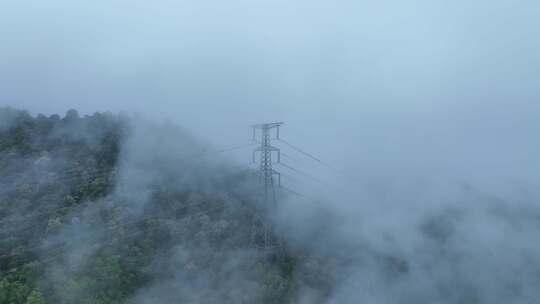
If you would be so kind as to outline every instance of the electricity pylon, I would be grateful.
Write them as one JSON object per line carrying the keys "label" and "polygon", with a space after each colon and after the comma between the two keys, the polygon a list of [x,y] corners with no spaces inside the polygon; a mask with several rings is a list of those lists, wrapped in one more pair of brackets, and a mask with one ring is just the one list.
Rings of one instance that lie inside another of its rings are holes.
{"label": "electricity pylon", "polygon": [[[280,150],[271,145],[271,130],[276,129],[276,138],[279,139],[279,129],[283,122],[270,123],[260,124],[252,126],[253,130],[253,139],[257,140],[257,131],[260,130],[260,146],[253,151],[253,162],[255,162],[256,154],[260,152],[259,164],[259,168],[257,172],[261,194],[261,199],[259,207],[264,214],[267,214],[277,206],[274,178],[275,174],[278,178],[278,185],[280,185],[280,174],[272,168],[272,154],[277,152],[277,162],[280,163]],[[271,236],[270,230],[270,226],[267,219],[262,218],[259,213],[255,218],[253,230],[253,237],[255,245],[267,251],[274,249],[281,246],[279,239]]]}

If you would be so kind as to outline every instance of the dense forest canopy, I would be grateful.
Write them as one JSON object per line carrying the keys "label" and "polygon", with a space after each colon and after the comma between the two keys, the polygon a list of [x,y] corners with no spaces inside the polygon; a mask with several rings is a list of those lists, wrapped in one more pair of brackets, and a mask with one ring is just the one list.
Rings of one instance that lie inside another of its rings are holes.
{"label": "dense forest canopy", "polygon": [[[126,116],[101,113],[82,117],[73,109],[63,117],[38,115],[34,117],[24,111],[5,108],[0,111],[0,274],[0,304],[37,303],[216,303],[293,303],[297,301],[297,292],[303,285],[315,291],[312,299],[322,300],[331,288],[322,275],[312,277],[306,273],[319,271],[315,258],[301,269],[301,261],[307,259],[305,254],[286,255],[278,260],[272,260],[260,255],[251,243],[250,233],[255,211],[248,175],[225,169],[226,165],[178,161],[174,169],[175,153],[193,149],[200,144],[189,138],[171,151],[142,156],[143,146],[133,147],[134,130],[144,128],[144,141],[155,150],[164,136],[185,136],[180,130],[170,126],[133,126],[137,122]],[[139,151],[124,151],[128,147]],[[151,134],[153,128],[160,132]]]}

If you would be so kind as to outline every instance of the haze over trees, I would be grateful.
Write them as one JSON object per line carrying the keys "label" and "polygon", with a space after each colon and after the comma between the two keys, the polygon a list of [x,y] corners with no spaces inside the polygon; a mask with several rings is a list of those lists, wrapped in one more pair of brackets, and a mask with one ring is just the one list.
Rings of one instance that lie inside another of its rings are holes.
{"label": "haze over trees", "polygon": [[[284,303],[396,303],[400,304],[423,303],[459,304],[532,303],[540,296],[540,246],[534,241],[540,232],[540,213],[534,192],[524,186],[504,197],[491,194],[471,184],[463,183],[433,187],[434,183],[414,181],[414,187],[397,191],[389,186],[371,196],[360,191],[335,194],[330,203],[319,205],[284,196],[275,214],[262,214],[257,205],[258,190],[252,175],[225,158],[211,153],[212,147],[179,127],[168,123],[154,123],[138,117],[100,113],[82,116],[72,109],[64,115],[34,116],[25,111],[4,107],[0,112],[0,304],[55,304]],[[285,253],[277,258],[262,254],[252,243],[253,221],[258,214],[268,217],[274,233],[284,238]]]}
{"label": "haze over trees", "polygon": [[[307,257],[302,254],[289,255],[276,262],[259,257],[250,240],[254,197],[245,185],[249,184],[246,174],[215,167],[181,167],[172,170],[163,163],[168,158],[141,160],[136,165],[120,160],[122,147],[130,145],[129,138],[138,122],[126,117],[103,113],[82,117],[72,109],[64,117],[39,115],[34,117],[23,111],[6,108],[1,110],[0,149],[0,304],[59,303],[224,303],[294,303],[301,285],[312,286],[321,300],[329,291],[330,284],[317,276],[303,276],[301,272],[314,271],[306,268],[300,271],[299,263]],[[170,134],[181,135],[181,131],[174,128],[153,126],[163,131],[167,128]],[[186,149],[193,149],[193,143],[185,140]],[[232,174],[233,179],[222,179],[221,174]],[[122,176],[121,169],[134,176]]]}

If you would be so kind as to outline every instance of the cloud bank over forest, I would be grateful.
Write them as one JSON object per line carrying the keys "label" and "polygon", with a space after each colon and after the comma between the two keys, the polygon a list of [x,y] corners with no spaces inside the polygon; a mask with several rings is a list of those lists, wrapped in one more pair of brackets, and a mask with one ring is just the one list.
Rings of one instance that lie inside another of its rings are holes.
{"label": "cloud bank over forest", "polygon": [[[100,111],[139,113],[158,121],[166,119],[182,127],[137,127],[119,155],[118,191],[135,196],[142,213],[148,197],[147,186],[174,176],[175,186],[209,193],[227,185],[225,175],[252,157],[248,150],[194,162],[183,159],[202,148],[227,146],[251,139],[247,125],[269,121],[285,121],[281,136],[331,164],[330,169],[279,146],[297,160],[295,167],[317,178],[318,182],[297,176],[281,166],[284,184],[316,200],[292,196],[283,201],[274,215],[276,227],[285,232],[294,250],[308,250],[323,259],[319,264],[312,259],[302,267],[323,272],[336,286],[327,303],[529,303],[538,297],[539,249],[534,240],[540,226],[540,167],[538,163],[540,119],[540,40],[538,36],[540,5],[537,1],[406,1],[300,1],[264,0],[254,3],[247,1],[94,1],[90,4],[67,1],[7,0],[0,3],[0,106],[13,106],[48,115],[75,108],[85,115]],[[302,288],[304,303],[311,303],[321,294]],[[0,115],[0,131],[14,123]],[[150,302],[143,292],[138,299]]]}

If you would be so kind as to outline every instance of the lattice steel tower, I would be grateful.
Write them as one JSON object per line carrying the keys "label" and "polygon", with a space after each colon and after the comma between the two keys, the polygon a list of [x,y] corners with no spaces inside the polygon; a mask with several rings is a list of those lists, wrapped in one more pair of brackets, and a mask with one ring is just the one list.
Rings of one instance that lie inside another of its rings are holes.
{"label": "lattice steel tower", "polygon": [[[270,123],[260,124],[252,126],[253,130],[253,139],[257,140],[257,131],[260,130],[260,146],[253,151],[253,162],[255,162],[256,154],[260,152],[259,167],[257,173],[259,180],[261,195],[261,201],[259,207],[263,213],[267,215],[269,211],[276,207],[276,196],[274,180],[274,175],[278,176],[278,185],[280,185],[280,174],[272,168],[272,154],[277,152],[277,162],[280,163],[280,150],[271,145],[271,130],[276,129],[276,138],[279,139],[279,129],[283,122]],[[270,235],[270,228],[267,219],[262,218],[257,214],[254,224],[254,243],[265,250],[268,250],[280,246],[280,241]]]}

